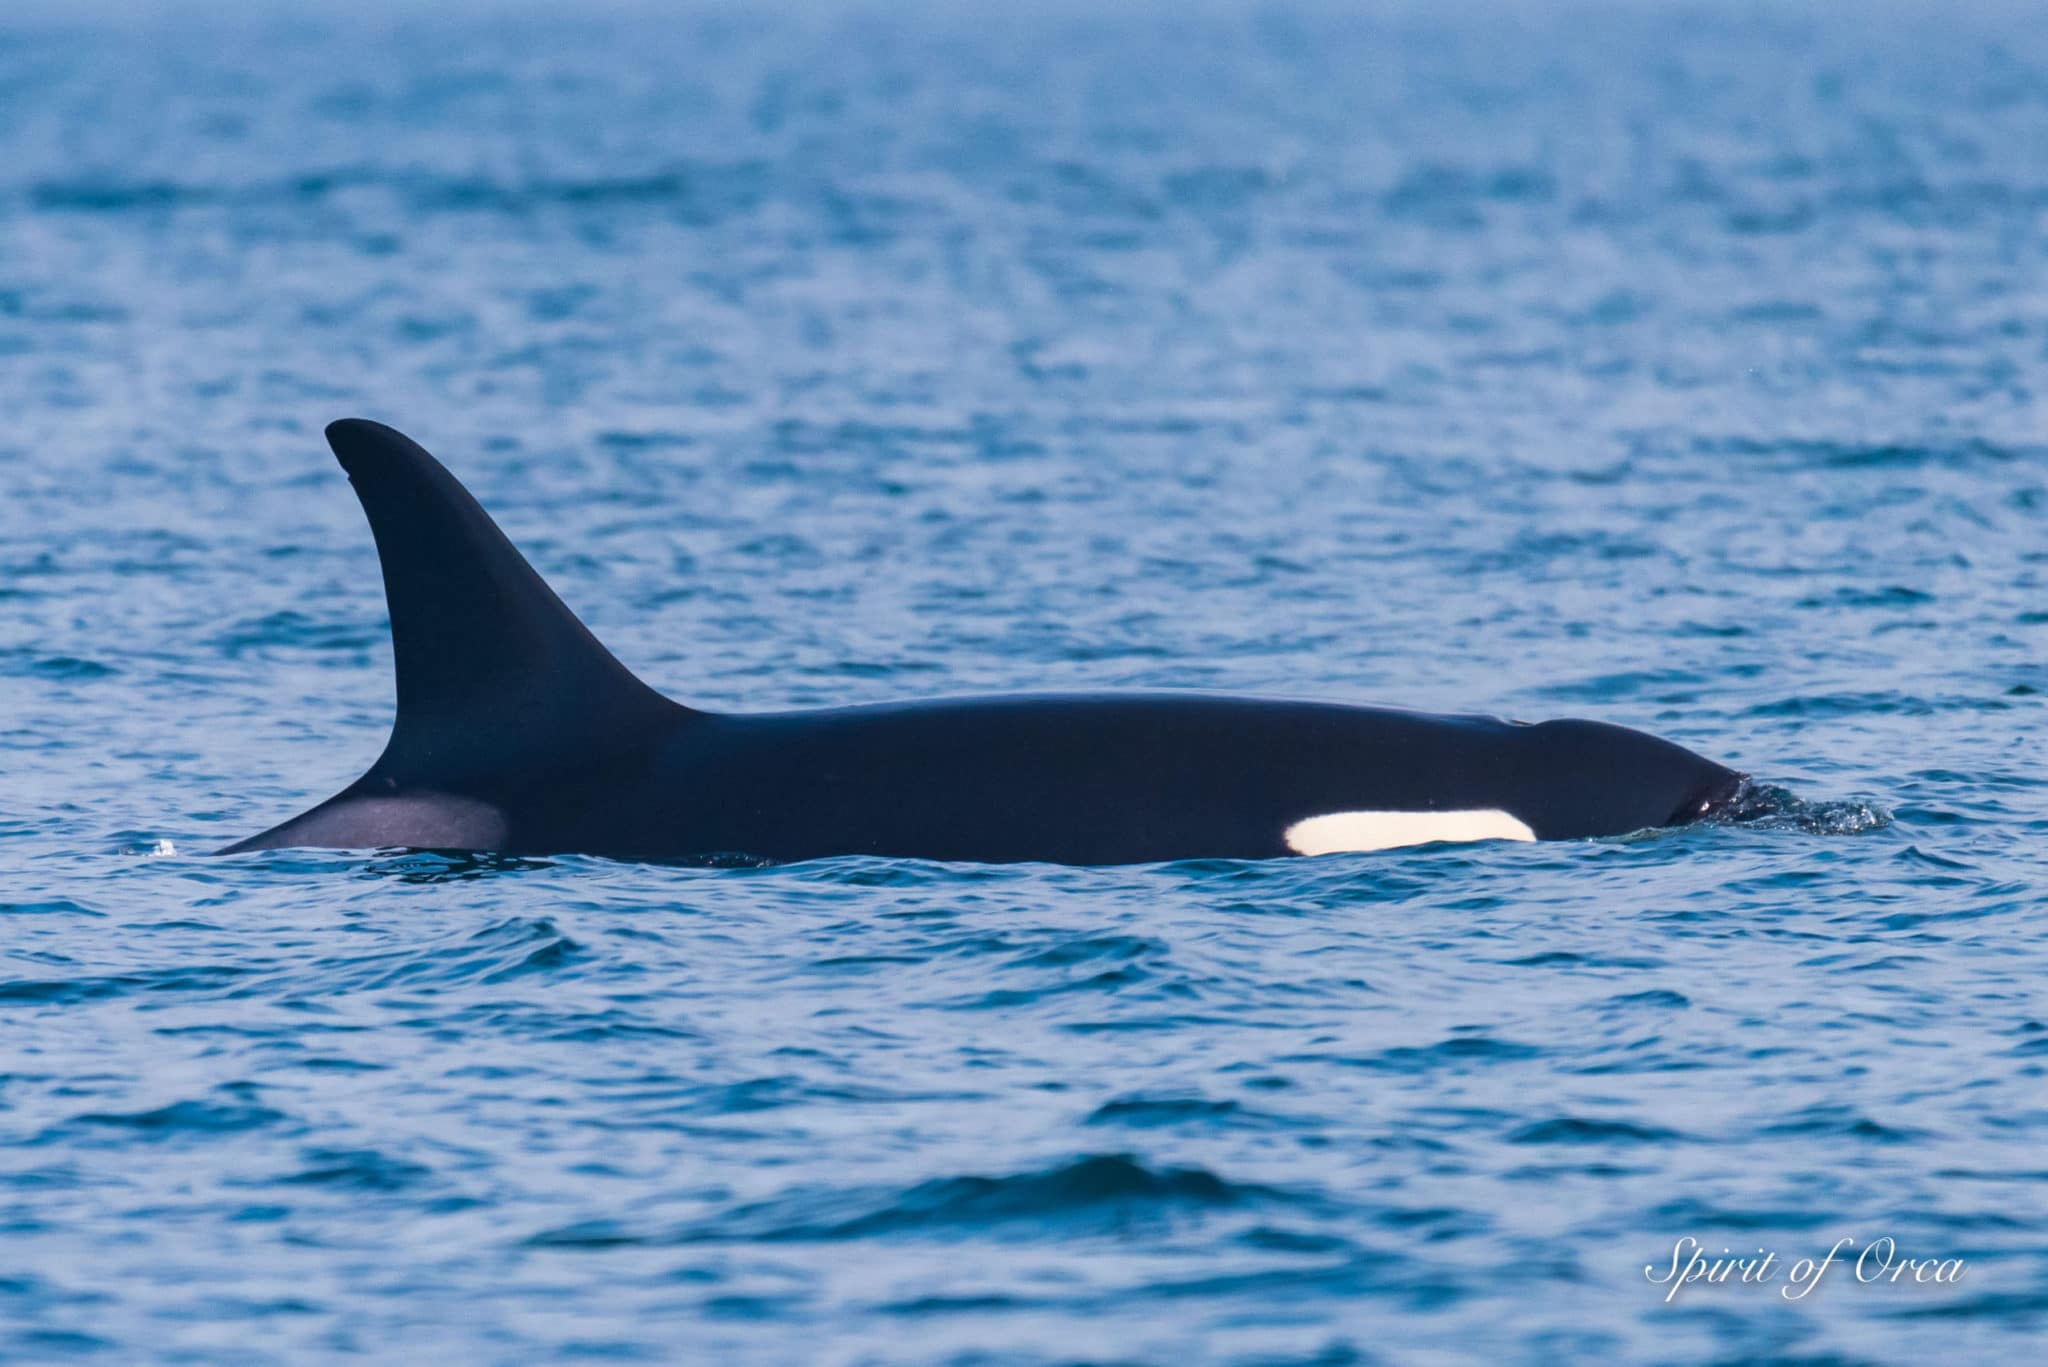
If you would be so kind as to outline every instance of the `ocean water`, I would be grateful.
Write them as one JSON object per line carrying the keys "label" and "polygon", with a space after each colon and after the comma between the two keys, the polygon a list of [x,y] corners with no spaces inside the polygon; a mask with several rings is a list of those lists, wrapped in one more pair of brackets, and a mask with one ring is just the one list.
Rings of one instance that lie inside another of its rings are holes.
{"label": "ocean water", "polygon": [[[864,1363],[1877,1362],[2028,1361],[2048,1331],[2048,768],[2039,749],[2048,594],[2048,29],[2025,6],[945,5],[9,7],[0,25],[0,1347],[8,1360]],[[373,544],[319,427],[344,414],[392,421],[440,453],[600,636],[649,681],[696,706],[759,710],[989,690],[1171,686],[1620,722],[1671,737],[1783,790],[1766,820],[1606,841],[1100,870],[845,859],[753,870],[319,851],[205,857],[342,786],[378,753],[391,712],[389,645]],[[1685,1241],[1775,1262],[1757,1281],[1663,1285]],[[1885,1280],[1903,1258],[1962,1261],[1942,1283]]]}

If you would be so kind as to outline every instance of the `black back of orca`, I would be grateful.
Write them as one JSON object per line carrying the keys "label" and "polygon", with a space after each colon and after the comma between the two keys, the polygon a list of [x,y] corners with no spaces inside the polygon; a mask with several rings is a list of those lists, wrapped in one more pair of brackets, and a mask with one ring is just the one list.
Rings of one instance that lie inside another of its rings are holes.
{"label": "black back of orca", "polygon": [[862,854],[989,862],[1132,863],[1203,857],[1258,858],[1486,838],[1555,839],[1614,835],[1698,819],[1732,798],[1742,776],[1658,737],[1586,720],[1523,723],[1309,702],[1166,693],[991,697],[769,714],[715,715],[680,706],[641,683],[588,632],[442,465],[401,433],[367,420],[341,420],[326,432],[367,513],[379,552],[393,634],[398,712],[385,751],[363,777],[323,804],[220,853],[297,846],[479,850],[668,859],[737,856],[782,860]]}

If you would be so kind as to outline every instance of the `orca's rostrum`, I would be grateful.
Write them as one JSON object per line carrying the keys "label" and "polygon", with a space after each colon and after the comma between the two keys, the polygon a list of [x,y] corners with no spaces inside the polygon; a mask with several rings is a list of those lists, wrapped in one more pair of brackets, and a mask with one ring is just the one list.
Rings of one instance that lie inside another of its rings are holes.
{"label": "orca's rostrum", "polygon": [[1194,693],[1116,693],[965,698],[780,713],[716,714],[688,708],[655,692],[620,664],[563,604],[456,479],[414,441],[378,423],[350,418],[328,426],[327,437],[362,502],[379,550],[393,636],[398,711],[385,751],[362,777],[328,800],[221,853],[299,846],[589,854],[659,860],[740,856],[779,861],[859,854],[967,861],[1114,864],[1205,857],[1254,858],[1372,850],[1437,842],[1590,838],[1693,822],[1732,802],[1743,776],[1679,746],[1629,729],[1582,719],[1523,724],[1491,718]]}

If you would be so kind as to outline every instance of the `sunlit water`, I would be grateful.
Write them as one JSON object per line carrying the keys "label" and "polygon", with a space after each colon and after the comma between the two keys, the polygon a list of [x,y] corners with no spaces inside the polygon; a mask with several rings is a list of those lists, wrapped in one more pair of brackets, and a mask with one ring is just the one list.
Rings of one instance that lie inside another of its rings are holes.
{"label": "sunlit water", "polygon": [[[390,14],[41,6],[0,16],[0,1304],[0,1351],[19,1359],[522,1361],[594,1356],[697,1362],[2023,1361],[2048,1332],[2048,948],[2042,930],[2048,465],[2048,29],[2024,8],[1416,8],[928,8]],[[1667,735],[1785,791],[1760,821],[1600,842],[1097,870],[842,860],[754,870],[302,852],[204,858],[345,784],[378,752],[391,709],[390,655],[373,544],[318,428],[346,413],[396,422],[441,454],[622,659],[693,705],[759,709],[989,690],[1163,685],[1615,721]],[[1680,1239],[1781,1260],[1770,1284],[1656,1286]],[[1848,1259],[1883,1235],[1908,1257],[1966,1260],[1953,1285],[1859,1284]],[[1812,1295],[1789,1299],[1784,1265],[1856,1239]]]}

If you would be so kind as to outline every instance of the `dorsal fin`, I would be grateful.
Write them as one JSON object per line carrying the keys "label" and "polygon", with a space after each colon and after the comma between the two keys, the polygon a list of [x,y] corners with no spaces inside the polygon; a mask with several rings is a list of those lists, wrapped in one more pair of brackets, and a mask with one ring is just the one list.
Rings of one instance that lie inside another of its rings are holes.
{"label": "dorsal fin", "polygon": [[327,438],[368,516],[381,561],[395,654],[397,714],[388,748],[368,777],[408,783],[455,779],[540,750],[572,754],[667,712],[683,716],[687,711],[646,686],[612,656],[539,576],[463,486],[425,450],[401,433],[373,421],[345,418],[326,427]]}

